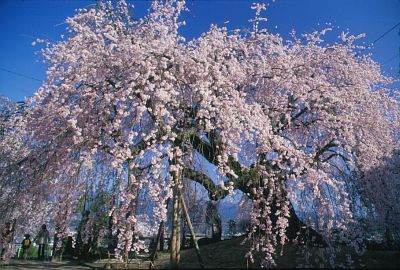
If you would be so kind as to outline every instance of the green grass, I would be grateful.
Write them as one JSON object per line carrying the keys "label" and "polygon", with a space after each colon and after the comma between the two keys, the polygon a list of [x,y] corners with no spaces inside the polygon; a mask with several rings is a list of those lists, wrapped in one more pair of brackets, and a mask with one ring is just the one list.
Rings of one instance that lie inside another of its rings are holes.
{"label": "green grass", "polygon": [[[201,252],[206,268],[260,268],[260,260],[258,257],[253,265],[245,259],[245,255],[249,249],[249,244],[240,245],[244,237],[239,237],[199,247]],[[369,250],[362,256],[356,256],[353,252],[354,267],[359,268],[364,268],[397,269],[400,265],[400,251],[373,251]],[[302,264],[306,263],[305,256],[300,253],[300,248],[304,248],[304,246],[298,246],[291,244],[286,244],[283,250],[283,256],[276,256],[277,268],[295,268]],[[196,254],[194,249],[181,250],[181,261],[180,268],[187,269],[200,268]],[[169,254],[167,250],[159,253],[158,257],[155,263],[155,268],[161,269],[165,269],[169,267]],[[321,252],[322,248],[312,247],[308,249],[312,263],[307,265],[309,267],[318,268],[322,266],[318,260],[317,254]],[[137,259],[131,261],[129,269],[148,269],[149,261]],[[349,248],[343,247],[336,260],[336,267],[341,265],[345,268],[346,254],[351,253]],[[124,269],[122,264],[114,264],[119,269]],[[97,261],[104,264],[107,260]],[[329,265],[322,265],[326,267]]]}

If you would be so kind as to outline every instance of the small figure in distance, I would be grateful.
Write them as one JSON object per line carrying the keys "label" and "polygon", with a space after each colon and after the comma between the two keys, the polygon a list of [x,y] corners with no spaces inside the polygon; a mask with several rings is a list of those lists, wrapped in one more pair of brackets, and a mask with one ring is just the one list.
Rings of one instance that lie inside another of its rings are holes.
{"label": "small figure in distance", "polygon": [[22,252],[21,257],[25,259],[25,260],[27,259],[28,251],[31,245],[30,235],[25,233],[24,238],[21,243],[22,248]]}
{"label": "small figure in distance", "polygon": [[50,240],[49,232],[47,229],[46,224],[43,224],[40,230],[34,239],[34,243],[35,242],[39,245],[38,252],[38,259],[44,259],[44,258],[46,247],[48,244]]}

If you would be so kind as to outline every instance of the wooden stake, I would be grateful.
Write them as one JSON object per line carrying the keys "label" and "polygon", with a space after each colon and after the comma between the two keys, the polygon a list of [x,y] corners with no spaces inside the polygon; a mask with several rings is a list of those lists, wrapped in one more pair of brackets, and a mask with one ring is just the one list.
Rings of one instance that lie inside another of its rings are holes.
{"label": "wooden stake", "polygon": [[154,265],[154,261],[155,261],[158,249],[159,249],[160,243],[162,232],[164,229],[164,221],[161,221],[160,224],[159,229],[157,234],[156,243],[155,247],[150,257],[150,262],[149,269],[153,269]]}
{"label": "wooden stake", "polygon": [[204,269],[204,263],[201,256],[200,251],[195,234],[192,224],[190,220],[190,217],[187,209],[186,204],[182,195],[180,194],[179,194],[181,199],[182,207],[186,221],[194,243],[194,245],[199,262],[201,268]]}

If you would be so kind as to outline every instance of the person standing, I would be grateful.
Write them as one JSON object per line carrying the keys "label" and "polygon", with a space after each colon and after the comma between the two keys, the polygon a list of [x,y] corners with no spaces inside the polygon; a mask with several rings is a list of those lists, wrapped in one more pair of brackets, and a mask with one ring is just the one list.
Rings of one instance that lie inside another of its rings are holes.
{"label": "person standing", "polygon": [[29,234],[25,234],[24,239],[23,239],[21,244],[22,248],[22,252],[21,257],[25,259],[27,258],[28,251],[31,245],[30,235]]}
{"label": "person standing", "polygon": [[39,231],[34,240],[39,246],[38,253],[38,258],[40,259],[44,259],[44,257],[46,246],[49,243],[50,239],[49,232],[47,229],[46,224],[43,224],[41,227],[40,231]]}

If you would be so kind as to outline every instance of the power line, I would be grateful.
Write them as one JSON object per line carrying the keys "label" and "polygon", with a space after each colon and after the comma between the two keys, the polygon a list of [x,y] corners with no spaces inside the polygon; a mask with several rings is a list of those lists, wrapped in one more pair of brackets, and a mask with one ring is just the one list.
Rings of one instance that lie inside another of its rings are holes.
{"label": "power line", "polygon": [[6,72],[22,77],[33,80],[41,82],[43,81],[39,79],[28,75],[26,75],[22,73],[17,72],[1,67],[0,66],[0,70]]}
{"label": "power line", "polygon": [[[41,82],[43,81],[39,79],[28,75],[22,74],[24,73],[17,72],[1,67],[0,66],[0,70],[22,77],[33,80]],[[374,44],[388,34],[392,31],[398,26],[400,26],[400,22],[399,22],[393,26],[372,42],[372,44]],[[389,61],[393,59],[391,57],[391,59]]]}
{"label": "power line", "polygon": [[397,24],[392,27],[388,30],[375,40],[371,43],[374,44],[385,36],[393,30],[398,26],[400,25],[400,22],[397,23]]}
{"label": "power line", "polygon": [[393,56],[384,62],[383,61],[383,65],[384,65],[399,57],[399,54],[397,54]]}

